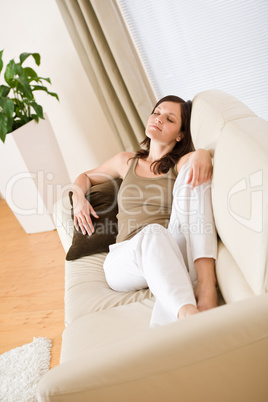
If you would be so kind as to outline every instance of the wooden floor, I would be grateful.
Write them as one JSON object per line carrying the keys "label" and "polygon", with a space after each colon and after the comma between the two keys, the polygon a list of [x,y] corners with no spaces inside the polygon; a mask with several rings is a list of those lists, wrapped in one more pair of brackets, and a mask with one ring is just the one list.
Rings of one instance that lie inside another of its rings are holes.
{"label": "wooden floor", "polygon": [[33,341],[34,337],[46,337],[52,340],[52,349],[51,368],[59,364],[61,344],[61,337],[64,327],[64,263],[65,253],[56,231],[45,232],[36,234],[26,234],[4,200],[0,198],[0,354],[14,348]]}

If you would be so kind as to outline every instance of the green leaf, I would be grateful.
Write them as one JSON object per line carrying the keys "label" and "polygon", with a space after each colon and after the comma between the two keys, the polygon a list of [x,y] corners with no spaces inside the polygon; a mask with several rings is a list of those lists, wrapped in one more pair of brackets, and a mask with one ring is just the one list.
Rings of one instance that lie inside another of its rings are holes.
{"label": "green leaf", "polygon": [[3,68],[3,60],[2,59],[3,51],[4,50],[0,51],[0,74]]}
{"label": "green leaf", "polygon": [[10,88],[4,85],[1,85],[0,88],[0,95],[1,97],[5,97],[9,94],[10,90]]}
{"label": "green leaf", "polygon": [[9,86],[10,85],[13,89],[14,86],[14,84],[13,82],[16,71],[16,65],[14,61],[15,60],[11,60],[6,67],[6,70],[4,76],[5,80]]}
{"label": "green leaf", "polygon": [[43,110],[42,106],[39,105],[35,102],[31,102],[30,105],[35,111],[38,117],[42,118],[43,120],[44,118],[43,114]]}
{"label": "green leaf", "polygon": [[32,118],[31,116],[24,115],[20,115],[22,116],[18,116],[18,118],[15,118],[14,122],[13,120],[13,125],[12,129],[14,130],[24,125],[33,119]]}
{"label": "green leaf", "polygon": [[10,118],[1,113],[0,114],[0,139],[4,142],[5,142],[6,134],[10,132],[12,132],[12,127],[13,119]]}
{"label": "green leaf", "polygon": [[15,109],[14,107],[15,114],[16,116],[21,117],[26,113],[25,108],[25,103],[17,99],[15,100],[14,101]]}
{"label": "green leaf", "polygon": [[22,53],[20,56],[20,64],[22,65],[25,60],[30,56],[32,56],[34,59],[36,64],[39,66],[41,61],[41,57],[40,54],[36,53]]}
{"label": "green leaf", "polygon": [[0,97],[0,113],[6,115],[8,117],[12,117],[12,116],[14,112],[14,105],[12,101],[8,98],[6,98]]}
{"label": "green leaf", "polygon": [[47,81],[50,85],[51,83],[51,82],[50,78],[36,77],[37,78],[32,81],[36,81],[38,83],[42,83],[42,81]]}
{"label": "green leaf", "polygon": [[35,80],[37,80],[35,79],[39,77],[38,76],[36,72],[31,68],[29,67],[25,67],[27,68],[24,68],[25,77],[26,75],[29,80],[30,78],[30,81]]}
{"label": "green leaf", "polygon": [[41,57],[39,53],[33,53],[32,55],[34,59],[36,64],[39,66],[41,62]]}
{"label": "green leaf", "polygon": [[15,76],[18,75],[20,77],[25,77],[23,78],[27,79],[27,73],[26,75],[25,70],[19,63],[15,63]]}
{"label": "green leaf", "polygon": [[13,101],[14,105],[22,109],[23,109],[24,105],[26,102],[23,102],[17,98],[12,98],[11,100]]}
{"label": "green leaf", "polygon": [[33,85],[32,87],[32,91],[44,91],[48,94],[54,97],[59,101],[59,98],[57,94],[49,91],[48,90],[47,88],[43,86]]}
{"label": "green leaf", "polygon": [[[46,82],[51,84],[50,78],[39,77],[37,73],[30,67],[24,67],[22,66],[26,59],[33,57],[37,65],[40,65],[41,58],[39,53],[22,53],[19,58],[21,60],[17,63],[13,60],[10,61],[6,67],[4,77],[7,85],[0,85],[0,113],[1,117],[0,126],[0,137],[3,142],[5,139],[6,133],[13,131],[13,130],[22,126],[33,119],[37,121],[41,118],[44,118],[42,106],[36,103],[33,91],[43,91],[59,100],[58,94],[49,91],[46,86]],[[0,53],[0,73],[3,69],[3,63],[2,59],[3,53],[3,49]]]}
{"label": "green leaf", "polygon": [[5,138],[8,130],[8,122],[7,118],[4,114],[0,113],[0,137],[3,142],[5,142]]}
{"label": "green leaf", "polygon": [[[38,123],[39,122],[39,118],[36,114],[32,114],[31,117]],[[44,120],[44,117],[43,118]]]}
{"label": "green leaf", "polygon": [[41,81],[44,80],[48,82],[50,85],[51,83],[51,82],[50,78],[39,77],[39,78]]}
{"label": "green leaf", "polygon": [[25,53],[27,52],[20,54],[19,59],[20,57],[20,64],[22,65],[25,60],[30,56],[31,56],[31,53]]}
{"label": "green leaf", "polygon": [[17,79],[18,83],[17,88],[17,90],[21,93],[27,98],[30,100],[34,99],[31,88],[28,82],[28,81],[21,77]]}

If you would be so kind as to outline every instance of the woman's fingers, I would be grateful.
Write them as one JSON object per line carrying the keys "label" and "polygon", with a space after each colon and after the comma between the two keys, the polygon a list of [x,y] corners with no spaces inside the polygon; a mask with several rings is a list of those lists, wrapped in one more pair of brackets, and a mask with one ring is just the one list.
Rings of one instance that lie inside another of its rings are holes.
{"label": "woman's fingers", "polygon": [[198,168],[195,168],[194,170],[192,184],[192,189],[200,184],[200,172]]}
{"label": "woman's fingers", "polygon": [[90,206],[90,211],[91,215],[92,215],[96,218],[98,219],[99,217],[91,205]]}
{"label": "woman's fingers", "polygon": [[74,217],[74,225],[76,230],[79,231],[78,219],[75,215]]}
{"label": "woman's fingers", "polygon": [[207,181],[211,180],[212,174],[212,168],[202,167],[202,166],[199,168],[191,165],[187,183],[188,184],[192,183],[191,184],[191,187],[192,189],[197,186],[204,183],[209,182]]}
{"label": "woman's fingers", "polygon": [[87,235],[92,235],[94,232],[94,227],[90,218],[88,215],[81,215],[79,218],[78,216],[79,226],[83,234],[84,235],[89,234]]}
{"label": "woman's fingers", "polygon": [[74,209],[74,225],[77,231],[81,230],[82,234],[84,235],[88,234],[89,236],[93,234],[94,232],[94,228],[90,215],[94,216],[95,218],[99,218],[97,214],[94,209],[88,201],[84,198],[82,201],[78,202],[77,203]]}
{"label": "woman's fingers", "polygon": [[188,180],[188,184],[191,183],[191,185],[192,189],[197,186],[202,184],[205,183],[211,179],[212,175],[212,163],[211,158],[209,152],[203,149],[198,149],[197,151],[193,152],[189,158],[190,164],[191,162],[190,174]]}
{"label": "woman's fingers", "polygon": [[190,168],[188,179],[187,184],[190,184],[193,178],[193,168],[191,165]]}
{"label": "woman's fingers", "polygon": [[[81,230],[82,234],[84,235],[88,234],[90,237],[94,232],[94,226],[90,217],[90,214],[85,211],[81,211],[81,212],[75,215],[74,220],[74,224],[77,231]],[[90,213],[96,218],[98,218],[98,216],[92,207],[91,206]]]}
{"label": "woman's fingers", "polygon": [[200,174],[199,169],[192,165],[191,164],[190,171],[188,179],[187,184],[190,184],[191,182],[191,187],[192,189],[196,186],[200,184],[199,182]]}

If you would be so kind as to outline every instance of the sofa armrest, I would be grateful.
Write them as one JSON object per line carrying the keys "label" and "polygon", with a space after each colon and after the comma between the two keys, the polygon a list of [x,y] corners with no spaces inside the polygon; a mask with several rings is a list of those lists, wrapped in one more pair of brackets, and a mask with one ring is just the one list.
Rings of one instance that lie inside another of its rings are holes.
{"label": "sofa armrest", "polygon": [[54,222],[59,236],[65,251],[67,253],[72,243],[74,227],[73,219],[71,217],[71,206],[68,195],[58,201],[54,204],[53,215]]}
{"label": "sofa armrest", "polygon": [[216,308],[184,319],[172,324],[138,333],[120,342],[116,342],[88,352],[53,369],[42,378],[38,386],[38,401],[115,401],[119,402],[154,401],[184,402],[200,400],[204,401],[235,402],[239,400],[260,402],[268,399],[267,375],[268,365],[268,295],[266,294]]}

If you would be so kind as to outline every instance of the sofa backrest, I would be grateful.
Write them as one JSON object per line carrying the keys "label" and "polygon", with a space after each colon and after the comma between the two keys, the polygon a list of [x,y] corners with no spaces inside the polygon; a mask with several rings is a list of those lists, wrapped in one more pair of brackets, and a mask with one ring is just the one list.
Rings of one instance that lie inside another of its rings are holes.
{"label": "sofa backrest", "polygon": [[233,302],[250,296],[264,293],[268,291],[268,152],[268,122],[256,116],[250,109],[237,99],[223,92],[216,90],[210,90],[199,93],[194,99],[191,122],[191,129],[195,147],[209,149],[214,155],[214,168],[212,186],[212,201],[216,226],[219,237],[219,247],[216,268],[219,285],[226,302]]}

